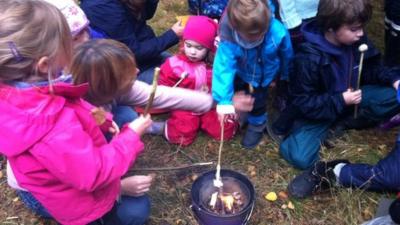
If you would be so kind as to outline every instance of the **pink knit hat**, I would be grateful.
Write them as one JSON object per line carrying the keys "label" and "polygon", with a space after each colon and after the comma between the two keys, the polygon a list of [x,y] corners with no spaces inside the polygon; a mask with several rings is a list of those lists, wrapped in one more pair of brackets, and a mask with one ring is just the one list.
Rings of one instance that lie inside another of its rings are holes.
{"label": "pink knit hat", "polygon": [[214,42],[215,38],[217,35],[218,24],[216,22],[209,18],[205,16],[190,16],[184,29],[183,34],[183,40],[192,40],[198,42],[198,43],[214,52],[215,50],[215,46]]}
{"label": "pink knit hat", "polygon": [[57,7],[62,13],[65,17],[68,23],[72,36],[73,36],[77,35],[80,31],[84,29],[89,25],[89,21],[86,16],[82,9],[78,6],[74,0],[43,0]]}

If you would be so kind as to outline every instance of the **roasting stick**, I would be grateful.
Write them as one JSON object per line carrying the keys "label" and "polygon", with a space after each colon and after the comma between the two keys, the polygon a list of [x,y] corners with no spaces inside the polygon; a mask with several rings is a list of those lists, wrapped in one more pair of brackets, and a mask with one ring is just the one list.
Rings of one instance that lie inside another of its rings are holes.
{"label": "roasting stick", "polygon": [[172,87],[173,88],[177,87],[189,74],[189,73],[185,71],[181,73],[180,78]]}
{"label": "roasting stick", "polygon": [[[368,46],[365,44],[361,44],[358,49],[361,54],[359,64],[358,74],[357,83],[357,89],[356,89],[357,91],[360,87],[361,75],[363,66],[364,54],[368,49]],[[356,104],[354,110],[354,116],[355,120],[357,118],[358,110],[358,104]]]}
{"label": "roasting stick", "polygon": [[158,79],[160,72],[160,68],[158,67],[156,67],[154,71],[154,75],[152,84],[152,88],[147,105],[146,106],[143,115],[146,116],[149,112],[149,111],[152,106],[153,101],[155,96],[157,87]]}
{"label": "roasting stick", "polygon": [[221,166],[221,158],[223,145],[224,131],[224,117],[221,122],[221,138],[220,143],[218,156],[218,160],[216,168],[216,176],[213,182],[215,187],[219,187],[217,188],[221,189],[223,185],[220,174]]}
{"label": "roasting stick", "polygon": [[214,165],[214,162],[199,162],[201,163],[196,163],[188,165],[185,165],[173,167],[159,167],[141,168],[137,168],[131,169],[127,172],[144,171],[170,171],[177,170],[188,169],[198,167],[209,166]]}

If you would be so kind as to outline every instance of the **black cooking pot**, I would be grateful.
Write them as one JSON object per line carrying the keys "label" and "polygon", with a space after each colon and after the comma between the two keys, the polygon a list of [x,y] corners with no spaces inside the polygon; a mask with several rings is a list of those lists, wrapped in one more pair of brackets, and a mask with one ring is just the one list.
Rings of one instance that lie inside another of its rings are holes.
{"label": "black cooking pot", "polygon": [[215,170],[206,172],[197,178],[194,182],[191,189],[192,206],[191,207],[198,222],[202,225],[242,225],[247,224],[248,220],[249,220],[253,210],[255,202],[255,188],[247,177],[235,171],[222,169],[221,172],[221,178],[224,185],[222,190],[225,192],[232,193],[238,191],[242,194],[244,205],[242,209],[238,212],[233,214],[222,215],[211,211],[207,208],[211,194],[219,190],[213,184],[216,172]]}

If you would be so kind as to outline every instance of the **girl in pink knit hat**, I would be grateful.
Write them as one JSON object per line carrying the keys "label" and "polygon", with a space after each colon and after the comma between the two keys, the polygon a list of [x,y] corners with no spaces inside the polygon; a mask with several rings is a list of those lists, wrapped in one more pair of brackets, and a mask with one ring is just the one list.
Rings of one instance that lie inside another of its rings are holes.
{"label": "girl in pink knit hat", "polygon": [[[165,63],[161,66],[161,70],[159,84],[162,85],[192,89],[197,91],[210,93],[212,76],[212,61],[215,50],[215,41],[218,26],[216,22],[205,16],[191,16],[188,20],[183,32],[183,46],[180,52],[176,55],[167,59]],[[169,142],[186,146],[191,144],[195,139],[198,130],[200,129],[210,136],[218,140],[220,139],[221,126],[220,126],[215,108],[205,113],[200,114],[189,111],[176,110],[171,113],[171,117],[167,121],[165,127],[165,136]],[[238,126],[235,120],[224,124],[224,139],[226,140],[233,137]]]}

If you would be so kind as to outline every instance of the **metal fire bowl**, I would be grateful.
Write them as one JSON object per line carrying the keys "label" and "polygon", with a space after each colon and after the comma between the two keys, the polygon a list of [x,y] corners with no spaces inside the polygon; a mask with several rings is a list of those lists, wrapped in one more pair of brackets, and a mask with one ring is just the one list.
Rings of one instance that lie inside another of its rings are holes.
{"label": "metal fire bowl", "polygon": [[194,182],[191,189],[192,209],[199,223],[206,225],[212,224],[227,225],[235,225],[246,224],[251,215],[255,202],[255,190],[253,185],[248,178],[244,175],[235,171],[222,169],[221,172],[221,177],[223,184],[223,192],[229,193],[240,192],[242,196],[242,200],[244,204],[243,208],[239,211],[233,214],[222,215],[211,211],[208,208],[209,201],[212,194],[218,190],[213,183],[216,171],[214,170],[206,172],[197,178]]}

